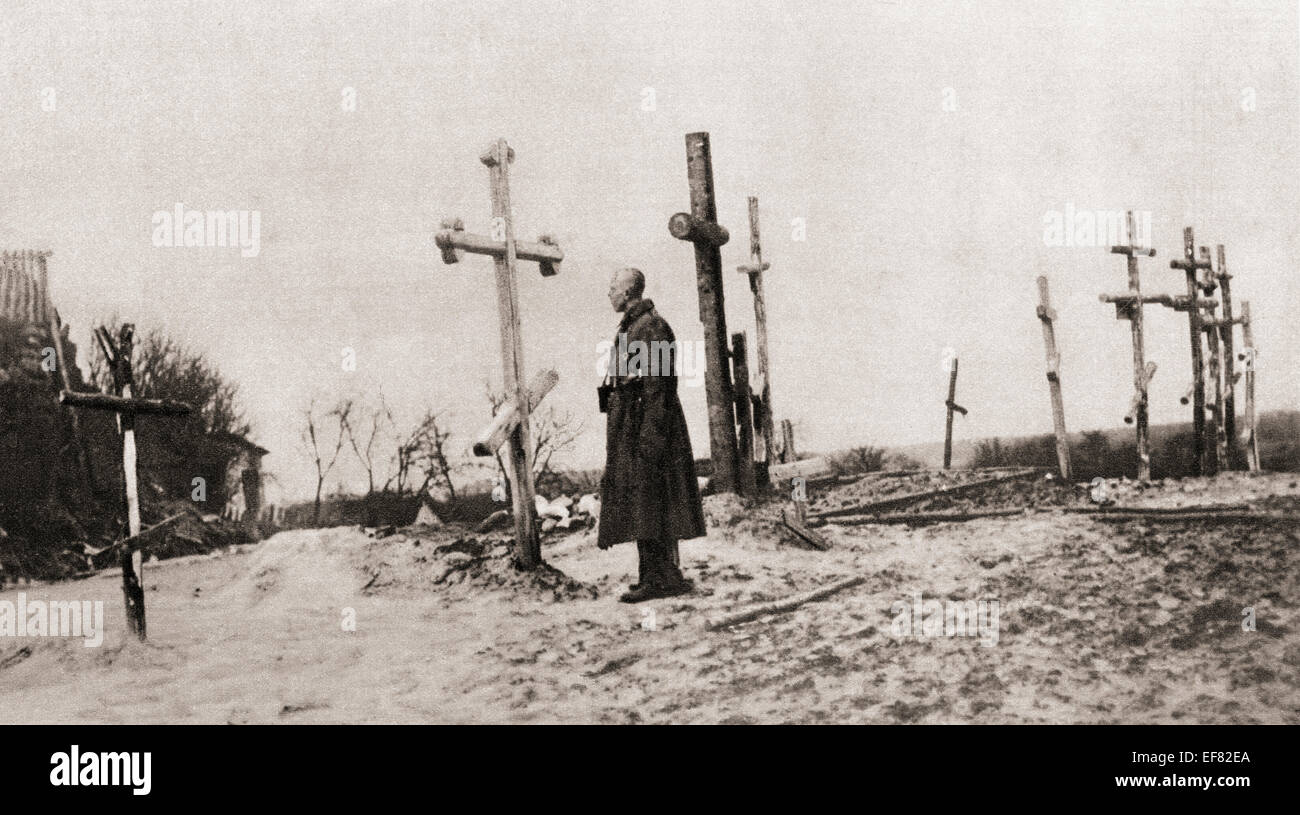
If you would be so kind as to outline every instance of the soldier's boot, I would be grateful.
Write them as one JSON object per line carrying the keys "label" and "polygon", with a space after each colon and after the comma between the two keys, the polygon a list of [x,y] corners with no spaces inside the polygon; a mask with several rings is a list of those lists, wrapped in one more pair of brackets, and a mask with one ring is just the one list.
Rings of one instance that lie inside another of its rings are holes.
{"label": "soldier's boot", "polygon": [[655,550],[652,541],[637,540],[638,558],[638,581],[629,586],[629,591],[635,591],[655,580],[655,564],[654,560]]}
{"label": "soldier's boot", "polygon": [[634,603],[681,594],[680,573],[677,573],[677,581],[673,578],[671,570],[675,568],[669,559],[670,553],[661,542],[653,540],[638,540],[639,570],[639,582],[633,585],[619,598],[621,602]]}
{"label": "soldier's boot", "polygon": [[658,542],[658,555],[656,559],[659,571],[658,578],[658,583],[661,589],[661,596],[668,597],[689,593],[694,587],[693,581],[685,578],[680,569],[680,559],[677,540],[664,540]]}

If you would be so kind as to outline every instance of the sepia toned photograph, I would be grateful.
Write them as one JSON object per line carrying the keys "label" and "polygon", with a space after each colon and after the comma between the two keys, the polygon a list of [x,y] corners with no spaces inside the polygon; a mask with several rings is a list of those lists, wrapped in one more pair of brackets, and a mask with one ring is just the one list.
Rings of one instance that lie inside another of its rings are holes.
{"label": "sepia toned photograph", "polygon": [[[1300,725],[1300,291],[1300,4],[1287,0],[935,0],[652,2],[5,0],[0,27],[0,717],[4,725],[959,725]],[[1206,787],[1251,785],[1241,746],[1179,742],[1122,749],[1134,786],[1169,785],[1163,754],[1195,749]],[[148,768],[64,739],[46,786],[119,784],[148,795]]]}

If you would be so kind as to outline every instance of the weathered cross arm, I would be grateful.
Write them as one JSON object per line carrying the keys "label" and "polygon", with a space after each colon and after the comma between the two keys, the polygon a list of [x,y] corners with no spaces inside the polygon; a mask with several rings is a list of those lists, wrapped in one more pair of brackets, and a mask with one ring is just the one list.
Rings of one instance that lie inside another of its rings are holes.
{"label": "weathered cross arm", "polygon": [[1213,308],[1217,306],[1217,300],[1204,298],[1198,298],[1193,302],[1188,295],[1143,295],[1139,298],[1129,294],[1103,294],[1099,296],[1100,302],[1116,304],[1118,319],[1127,319],[1125,312],[1139,299],[1144,304],[1156,304],[1165,306],[1177,311],[1187,311],[1194,307],[1203,308]]}
{"label": "weathered cross arm", "polygon": [[724,245],[729,242],[730,235],[726,228],[717,223],[701,219],[689,213],[676,213],[669,220],[668,228],[671,235],[677,239],[696,244],[702,244],[716,248]]}
{"label": "weathered cross arm", "polygon": [[[519,423],[519,414],[514,404],[506,401],[491,422],[478,436],[473,446],[473,451],[476,456],[489,456],[494,454],[504,443]],[[558,381],[558,373],[553,370],[544,370],[535,375],[528,387],[528,411],[530,415],[553,388]]]}
{"label": "weathered cross arm", "polygon": [[951,400],[947,400],[945,403],[946,407],[951,410],[959,413],[964,416],[968,415],[967,409]]}
{"label": "weathered cross arm", "polygon": [[173,400],[142,398],[131,398],[99,393],[89,393],[62,391],[60,395],[60,404],[75,407],[101,410],[123,414],[177,416],[184,416],[192,413],[192,406]]}
{"label": "weathered cross arm", "polygon": [[1121,246],[1114,246],[1110,247],[1110,253],[1123,254],[1129,256],[1139,256],[1154,257],[1156,254],[1156,249],[1130,245],[1123,245]]}
{"label": "weathered cross arm", "polygon": [[1212,328],[1220,328],[1243,323],[1242,317],[1238,316],[1229,319],[1222,317],[1217,318],[1203,317],[1201,321],[1202,327],[1208,330]]}
{"label": "weathered cross arm", "polygon": [[[442,222],[442,229],[435,234],[435,242],[441,251],[444,262],[448,264],[458,263],[466,252],[490,256],[496,258],[505,258],[507,251],[506,241],[466,232],[460,219],[447,219]],[[550,236],[540,236],[537,242],[515,241],[516,259],[538,262],[542,276],[553,276],[558,273],[560,264],[564,257],[564,253]]]}

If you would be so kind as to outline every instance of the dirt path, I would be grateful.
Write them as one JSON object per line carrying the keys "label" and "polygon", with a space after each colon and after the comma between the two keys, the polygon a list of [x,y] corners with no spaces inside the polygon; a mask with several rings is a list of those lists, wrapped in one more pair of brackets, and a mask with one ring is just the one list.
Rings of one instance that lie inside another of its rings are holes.
{"label": "dirt path", "polygon": [[[149,643],[125,642],[118,577],[110,572],[80,582],[7,588],[0,598],[104,600],[107,633],[100,649],[66,639],[0,639],[0,722],[1280,722],[1300,723],[1300,529],[1274,526],[1133,522],[1113,524],[1056,512],[924,527],[824,527],[835,546],[825,554],[792,547],[778,537],[771,522],[779,506],[744,507],[733,499],[710,498],[708,538],[682,543],[683,563],[700,588],[690,597],[638,607],[614,601],[636,565],[630,545],[600,552],[591,529],[546,545],[546,560],[563,572],[528,578],[510,571],[501,539],[415,529],[375,541],[354,529],[287,531],[242,553],[180,559],[147,565]],[[1122,483],[1113,489],[1122,501],[1158,506],[1245,501],[1300,511],[1294,476],[1232,477],[1162,485],[1134,494]],[[925,600],[998,602],[996,645],[977,636],[897,635],[898,603],[909,607],[918,593]],[[824,601],[719,632],[704,632],[705,618],[756,601],[772,599],[859,573],[867,582]],[[1241,630],[1246,607],[1254,609],[1255,632]],[[344,630],[349,608],[355,615],[355,631]]]}

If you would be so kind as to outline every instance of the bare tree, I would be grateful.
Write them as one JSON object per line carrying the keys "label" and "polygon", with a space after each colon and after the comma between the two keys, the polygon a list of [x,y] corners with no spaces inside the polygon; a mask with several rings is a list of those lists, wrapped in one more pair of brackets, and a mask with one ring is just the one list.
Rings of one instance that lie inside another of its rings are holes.
{"label": "bare tree", "polygon": [[[351,399],[343,398],[330,410],[318,415],[317,410],[317,401],[314,396],[305,411],[306,426],[302,436],[304,444],[309,448],[314,460],[317,478],[315,493],[313,515],[313,525],[319,524],[323,485],[329,473],[337,462],[346,437],[346,430],[353,407]],[[322,450],[328,450],[330,445],[324,438],[325,428],[331,418],[336,420],[336,431],[332,450],[322,455]]]}
{"label": "bare tree", "polygon": [[550,464],[553,455],[571,448],[584,429],[584,423],[577,420],[568,412],[561,414],[552,407],[547,407],[531,416],[531,425],[533,449],[533,470],[536,477],[551,472]]}
{"label": "bare tree", "polygon": [[396,472],[389,482],[396,481],[397,494],[402,494],[407,484],[414,483],[414,476],[423,476],[416,494],[424,494],[433,484],[440,483],[446,488],[450,497],[454,500],[456,496],[452,473],[456,468],[447,456],[446,444],[452,433],[440,427],[440,416],[432,408],[426,408],[424,415],[414,429],[398,442],[395,458]]}
{"label": "bare tree", "polygon": [[367,411],[365,416],[357,417],[358,411],[354,410],[342,421],[342,426],[350,447],[367,474],[367,492],[366,497],[368,524],[372,526],[377,525],[377,514],[374,499],[375,491],[376,443],[384,429],[392,426],[392,414],[381,392],[377,405]]}

